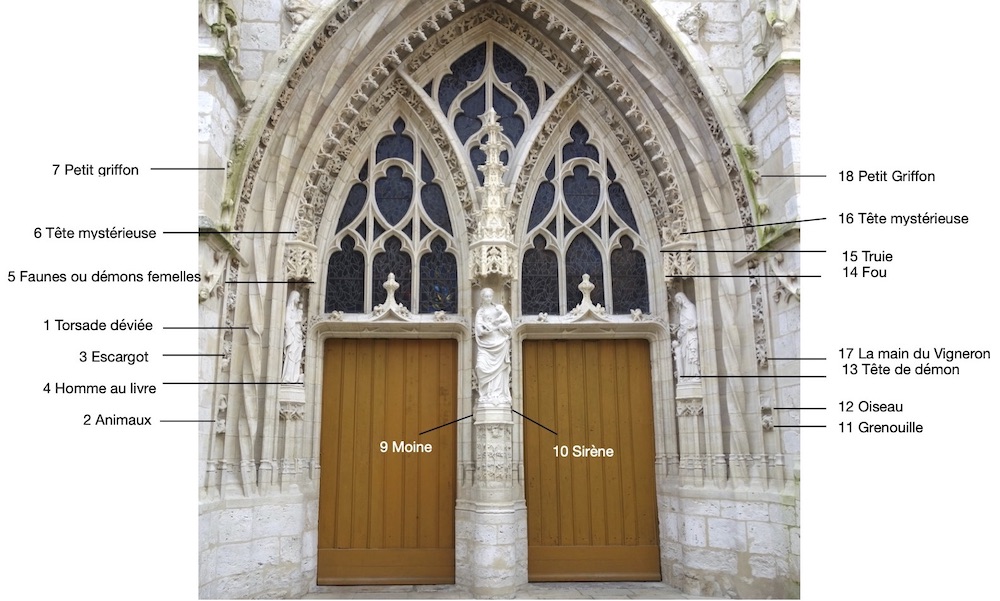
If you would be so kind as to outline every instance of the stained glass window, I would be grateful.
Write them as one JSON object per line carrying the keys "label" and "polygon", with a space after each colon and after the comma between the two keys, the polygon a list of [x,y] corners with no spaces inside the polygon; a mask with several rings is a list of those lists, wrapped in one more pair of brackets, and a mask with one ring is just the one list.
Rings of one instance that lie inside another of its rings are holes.
{"label": "stained glass window", "polygon": [[458,278],[457,262],[454,255],[446,251],[447,244],[443,238],[439,236],[432,241],[430,246],[431,252],[422,256],[420,260],[420,312],[428,312],[444,311],[448,313],[457,313]]}
{"label": "stained glass window", "polygon": [[574,307],[582,302],[582,294],[578,287],[582,281],[582,276],[587,273],[590,277],[590,281],[595,287],[591,295],[591,300],[596,304],[604,304],[604,279],[602,254],[587,234],[581,233],[576,236],[570,244],[566,252],[566,274],[567,307]]}
{"label": "stained glass window", "polygon": [[562,144],[562,152],[548,163],[542,181],[538,182],[528,214],[526,233],[532,243],[522,256],[521,290],[523,314],[569,312],[583,300],[579,287],[585,273],[594,287],[590,297],[593,302],[604,305],[615,314],[627,314],[633,309],[649,310],[647,262],[643,249],[636,247],[636,240],[641,240],[637,220],[624,187],[610,161],[601,162],[605,141],[592,135],[582,122],[574,122],[569,129],[570,142]]}
{"label": "stained glass window", "polygon": [[386,136],[379,141],[376,150],[376,162],[380,162],[389,158],[399,158],[411,163],[414,161],[413,141],[407,136],[403,134],[405,127],[405,123],[401,118],[396,120],[393,125],[394,135]]}
{"label": "stained glass window", "polygon": [[565,145],[563,149],[563,162],[567,161],[572,158],[589,158],[595,161],[599,161],[599,157],[597,148],[588,142],[590,136],[588,131],[581,123],[577,122],[570,128],[571,143]]}
{"label": "stained glass window", "polygon": [[640,309],[647,314],[649,310],[649,299],[645,258],[641,253],[635,250],[631,237],[623,236],[620,241],[621,247],[611,252],[611,268],[613,303],[614,314],[627,314],[633,309]]}
{"label": "stained glass window", "polygon": [[442,111],[447,114],[452,103],[457,96],[471,82],[478,80],[485,68],[486,62],[486,43],[484,42],[463,55],[450,66],[451,73],[443,77],[439,85],[438,96]]}
{"label": "stained glass window", "polygon": [[609,198],[613,208],[623,221],[625,221],[633,230],[639,230],[636,221],[622,184],[615,182],[609,185],[608,190]]}
{"label": "stained glass window", "polygon": [[352,313],[364,311],[364,257],[362,253],[355,250],[356,241],[350,236],[346,236],[343,240],[339,251],[333,253],[328,262],[326,295],[325,302],[325,312],[340,311]]}
{"label": "stained glass window", "polygon": [[582,166],[578,166],[573,169],[573,176],[563,179],[563,192],[566,203],[573,215],[583,222],[587,221],[597,208],[600,198],[600,184],[597,178],[588,176],[588,169]]}
{"label": "stained glass window", "polygon": [[[396,301],[413,311],[417,303],[420,312],[444,311],[454,313],[458,310],[458,271],[456,255],[448,250],[453,233],[444,185],[436,181],[432,158],[437,150],[409,132],[403,118],[396,118],[392,125],[392,133],[381,137],[369,149],[369,159],[363,163],[345,197],[337,223],[337,234],[342,240],[341,247],[333,252],[328,263],[326,293],[326,311],[365,312],[386,301],[386,292],[382,286],[392,272],[399,286],[395,294]],[[430,251],[420,255],[418,272],[414,249],[421,248],[421,241],[431,237]],[[367,184],[370,166],[375,180]],[[419,167],[413,163],[419,155]],[[420,201],[413,202],[418,193]]]}
{"label": "stained glass window", "polygon": [[529,219],[528,230],[532,230],[548,215],[552,208],[555,196],[555,188],[550,182],[542,182],[536,192],[534,201],[531,207],[531,211]]}
{"label": "stained glass window", "polygon": [[546,244],[544,237],[538,234],[533,241],[533,248],[525,253],[522,264],[521,283],[521,299],[522,315],[532,315],[544,312],[554,314],[559,314],[559,273],[558,260],[555,253],[545,248]]}
{"label": "stained glass window", "polygon": [[375,187],[375,199],[378,207],[390,226],[397,224],[408,211],[412,197],[413,189],[412,181],[404,177],[402,169],[397,166],[390,166],[387,171],[386,177],[376,180]]}
{"label": "stained glass window", "polygon": [[399,286],[395,296],[397,302],[412,311],[412,288],[411,283],[412,275],[412,264],[410,256],[406,251],[401,250],[402,244],[398,237],[392,236],[385,241],[384,252],[375,255],[373,262],[372,297],[373,306],[384,302],[387,296],[383,284],[387,281],[389,274],[393,273]]}

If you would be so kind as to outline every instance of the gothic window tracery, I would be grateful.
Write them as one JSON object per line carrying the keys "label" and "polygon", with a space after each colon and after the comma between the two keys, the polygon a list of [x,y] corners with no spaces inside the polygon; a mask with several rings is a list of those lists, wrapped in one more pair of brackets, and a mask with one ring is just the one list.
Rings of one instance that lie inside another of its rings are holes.
{"label": "gothic window tracery", "polygon": [[484,177],[478,168],[485,163],[485,155],[479,146],[485,136],[483,116],[490,106],[496,111],[503,128],[502,141],[507,149],[501,153],[501,161],[506,163],[521,140],[527,127],[538,112],[543,92],[548,98],[553,90],[532,73],[527,65],[501,44],[490,39],[467,51],[450,65],[449,71],[427,84],[424,90],[430,90],[453,127],[459,139],[465,146],[481,185]]}
{"label": "gothic window tracery", "polygon": [[452,223],[441,182],[435,175],[428,153],[435,151],[408,130],[406,121],[400,117],[393,122],[391,132],[381,137],[369,150],[369,155],[348,191],[338,219],[333,250],[328,259],[325,304],[325,312],[339,311],[357,313],[368,311],[385,300],[386,294],[383,285],[391,272],[399,286],[395,296],[397,302],[414,312],[427,313],[442,311],[453,314],[458,311],[458,273]]}
{"label": "gothic window tracery", "polygon": [[649,312],[649,296],[647,262],[637,221],[625,185],[616,172],[608,151],[578,120],[570,128],[569,137],[547,166],[543,180],[538,184],[528,213],[525,239],[530,246],[523,250],[521,277],[521,308],[523,314],[567,312],[581,302],[583,296],[578,287],[585,273],[595,287],[591,295],[592,301],[606,306],[614,314],[627,314],[634,309]]}

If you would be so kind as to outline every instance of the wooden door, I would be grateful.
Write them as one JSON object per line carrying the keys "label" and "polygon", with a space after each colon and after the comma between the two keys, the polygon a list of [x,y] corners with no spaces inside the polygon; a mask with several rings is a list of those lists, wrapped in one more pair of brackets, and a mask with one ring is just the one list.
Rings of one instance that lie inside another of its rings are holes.
{"label": "wooden door", "polygon": [[524,420],[529,580],[539,581],[660,580],[654,464],[654,440],[649,345],[646,340],[531,340],[523,342],[524,414],[558,432],[557,436]]}
{"label": "wooden door", "polygon": [[375,339],[334,339],[326,341],[324,359],[317,583],[322,584],[418,584],[454,582],[455,567],[456,429],[453,425],[425,434],[418,434],[457,418],[457,344],[455,340]]}

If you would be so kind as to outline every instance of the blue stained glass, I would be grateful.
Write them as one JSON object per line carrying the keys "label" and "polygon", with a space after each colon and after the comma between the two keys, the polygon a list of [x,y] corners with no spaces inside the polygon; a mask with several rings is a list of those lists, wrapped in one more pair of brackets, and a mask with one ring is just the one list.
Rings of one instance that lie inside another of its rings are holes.
{"label": "blue stained glass", "polygon": [[375,196],[376,204],[390,226],[399,222],[409,209],[413,193],[413,182],[402,175],[402,169],[396,166],[392,166],[387,171],[386,177],[380,178],[375,182]]}
{"label": "blue stained glass", "polygon": [[359,172],[358,179],[364,183],[368,178],[368,169],[369,167],[367,159]]}
{"label": "blue stained glass", "polygon": [[499,44],[494,44],[493,51],[493,62],[494,70],[499,80],[505,83],[511,83],[520,79],[525,76],[527,69],[525,65],[511,53]]}
{"label": "blue stained glass", "polygon": [[614,219],[608,218],[609,235],[613,234],[621,228]]}
{"label": "blue stained glass", "polygon": [[378,239],[381,235],[385,233],[385,228],[380,224],[378,220],[373,220],[373,235],[372,239],[374,240]]}
{"label": "blue stained glass", "polygon": [[521,310],[523,315],[532,315],[544,312],[555,314],[559,314],[559,287],[558,283],[559,271],[558,260],[555,253],[545,248],[546,244],[545,239],[539,235],[533,239],[533,249],[529,249],[523,257],[521,279]]}
{"label": "blue stained glass", "polygon": [[447,75],[442,78],[438,88],[438,95],[439,101],[442,111],[447,115],[450,105],[458,95],[469,83],[451,75]]}
{"label": "blue stained glass", "polygon": [[546,226],[546,230],[554,237],[558,237],[557,230],[557,223],[555,218]]}
{"label": "blue stained glass", "polygon": [[542,182],[537,191],[532,206],[527,229],[529,232],[540,223],[549,213],[554,202],[555,192],[555,187],[550,183],[546,182]]}
{"label": "blue stained glass", "polygon": [[384,251],[376,255],[373,261],[372,299],[374,305],[383,303],[387,296],[383,285],[387,280],[390,273],[394,274],[396,282],[400,285],[395,295],[396,301],[412,311],[412,264],[409,254],[400,249],[402,245],[398,237],[392,236],[385,242]]}
{"label": "blue stained glass", "polygon": [[424,186],[421,191],[422,202],[424,210],[434,223],[446,231],[450,234],[452,233],[451,224],[446,201],[442,189],[436,184],[430,184]]}
{"label": "blue stained glass", "polygon": [[584,233],[580,233],[573,240],[567,250],[565,259],[567,276],[566,285],[568,310],[581,303],[583,297],[578,287],[582,281],[582,276],[587,273],[590,277],[590,281],[595,287],[591,294],[591,299],[594,304],[604,304],[604,278],[602,256],[594,242]]}
{"label": "blue stained glass", "polygon": [[639,309],[648,313],[649,309],[648,288],[645,259],[641,252],[634,250],[632,239],[625,235],[621,240],[621,248],[613,251],[611,255],[611,268],[613,303],[613,314],[627,314],[633,309]]}
{"label": "blue stained glass", "polygon": [[499,117],[499,123],[503,128],[503,132],[512,142],[516,147],[524,131],[525,124],[523,119],[515,113],[517,107],[516,103],[494,86],[493,91],[493,107],[496,111]]}
{"label": "blue stained glass", "polygon": [[512,89],[517,95],[521,97],[528,109],[530,115],[534,117],[537,112],[540,102],[539,94],[537,85],[533,78],[529,77],[524,78],[512,84]]}
{"label": "blue stained glass", "polygon": [[454,122],[455,130],[460,140],[465,142],[479,131],[483,125],[481,120],[478,117],[486,112],[486,89],[483,85],[461,102],[461,112],[456,115]]}
{"label": "blue stained glass", "polygon": [[520,60],[500,45],[494,43],[493,67],[498,79],[503,82],[510,84],[514,92],[523,99],[532,117],[537,112],[539,101],[538,87],[533,78],[526,76],[527,68]]}
{"label": "blue stained glass", "polygon": [[479,167],[485,164],[486,156],[485,152],[481,150],[480,146],[476,146],[470,149],[470,159],[473,165],[473,169],[478,179],[480,185],[483,185],[485,176],[479,168]]}
{"label": "blue stained glass", "polygon": [[451,73],[443,77],[438,88],[438,100],[443,112],[447,114],[452,103],[458,95],[469,83],[477,80],[482,74],[485,68],[486,60],[486,43],[484,42],[463,55],[450,66]]}
{"label": "blue stained glass", "polygon": [[367,187],[360,183],[356,183],[351,188],[347,196],[337,227],[338,231],[348,226],[359,215],[365,204],[367,199]]}
{"label": "blue stained glass", "polygon": [[555,161],[553,158],[546,169],[545,174],[545,178],[549,180],[553,180],[555,176]]}
{"label": "blue stained glass", "polygon": [[376,162],[380,162],[389,158],[400,158],[412,164],[414,161],[414,150],[413,141],[402,133],[405,128],[405,124],[402,119],[397,119],[393,126],[394,134],[382,138],[378,143],[376,149]]}
{"label": "blue stained glass", "polygon": [[367,219],[363,219],[354,230],[360,235],[363,240],[367,238]]}
{"label": "blue stained glass", "polygon": [[420,176],[423,183],[429,183],[433,180],[435,173],[425,153],[421,153],[421,165]]}
{"label": "blue stained glass", "polygon": [[579,122],[577,122],[571,127],[570,134],[572,142],[563,146],[563,161],[567,161],[572,158],[588,158],[599,161],[599,154],[597,148],[587,142],[589,139],[589,131]]}
{"label": "blue stained glass", "polygon": [[607,161],[607,176],[610,181],[614,181],[617,177],[616,171],[614,169],[610,161]]}
{"label": "blue stained glass", "polygon": [[439,235],[430,243],[431,252],[422,256],[420,260],[420,313],[427,313],[441,311],[448,313],[457,313],[458,272],[457,267],[457,261],[454,255],[446,251],[447,244]]}
{"label": "blue stained glass", "polygon": [[423,89],[428,96],[432,96],[432,89],[433,81],[431,81],[426,84],[423,88]]}
{"label": "blue stained glass", "polygon": [[364,258],[361,252],[355,251],[355,240],[350,236],[346,236],[341,244],[341,250],[333,253],[330,258],[328,264],[325,303],[325,312],[340,311],[351,313],[360,313],[364,311]]}
{"label": "blue stained glass", "polygon": [[411,219],[402,229],[403,233],[405,233],[407,238],[407,239],[411,239],[413,235],[412,223]]}
{"label": "blue stained glass", "polygon": [[420,225],[420,235],[421,239],[425,238],[429,234],[431,230],[423,220],[421,220]]}
{"label": "blue stained glass", "polygon": [[548,84],[544,85],[545,97],[547,99],[551,97],[554,93],[554,91]]}
{"label": "blue stained glass", "polygon": [[590,177],[588,169],[579,164],[574,168],[572,177],[566,177],[563,181],[563,194],[567,205],[571,212],[581,221],[586,221],[594,212],[598,205],[600,198],[600,184],[597,178]]}
{"label": "blue stained glass", "polygon": [[615,211],[623,221],[627,224],[634,230],[638,230],[637,224],[629,202],[622,184],[616,182],[609,185],[608,189],[610,202]]}

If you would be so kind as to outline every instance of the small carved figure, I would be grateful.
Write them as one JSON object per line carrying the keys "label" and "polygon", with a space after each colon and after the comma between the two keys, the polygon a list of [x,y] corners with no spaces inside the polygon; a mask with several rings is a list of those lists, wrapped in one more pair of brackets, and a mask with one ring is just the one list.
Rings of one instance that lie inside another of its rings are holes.
{"label": "small carved figure", "polygon": [[284,361],[281,380],[284,383],[298,384],[303,382],[301,364],[304,348],[304,338],[302,330],[303,312],[302,300],[299,291],[292,291],[289,296],[285,315],[284,330]]}
{"label": "small carved figure", "polygon": [[309,0],[285,0],[284,7],[292,24],[292,32],[297,31],[298,27],[308,20],[316,9],[315,3]]}
{"label": "small carved figure", "polygon": [[476,315],[475,326],[475,335],[478,346],[476,368],[480,400],[484,404],[497,405],[511,402],[511,395],[509,387],[511,334],[513,329],[511,318],[503,306],[495,303],[493,290],[485,287],[480,294],[481,303]]}

